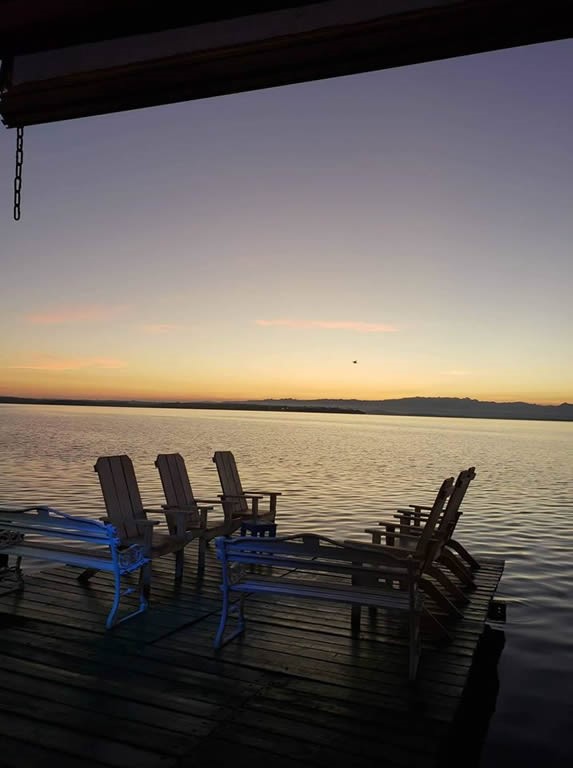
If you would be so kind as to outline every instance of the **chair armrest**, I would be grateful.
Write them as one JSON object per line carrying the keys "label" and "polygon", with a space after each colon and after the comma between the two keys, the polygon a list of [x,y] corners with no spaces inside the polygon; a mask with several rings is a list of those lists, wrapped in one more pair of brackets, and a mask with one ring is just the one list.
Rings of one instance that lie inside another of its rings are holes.
{"label": "chair armrest", "polygon": [[[405,532],[404,529],[410,531],[412,527],[407,525],[402,526],[396,521],[387,523],[384,531],[381,526],[385,523],[381,523],[378,527],[373,527],[365,528],[364,531],[372,535],[372,544],[379,546],[383,546],[394,547],[397,538],[401,539],[405,538],[418,541],[423,529],[420,527],[415,528],[416,533]],[[381,543],[383,535],[385,538],[385,544]]]}
{"label": "chair armrest", "polygon": [[[404,559],[408,558],[413,560],[419,562],[415,556],[415,553],[410,549],[373,543],[362,543],[361,541],[360,545],[374,551],[386,550],[389,558],[393,556],[398,559]],[[370,529],[374,533],[377,529]],[[344,543],[350,543],[349,541]]]}
{"label": "chair armrest", "polygon": [[151,527],[159,525],[159,521],[155,520],[137,519],[135,523],[139,526],[146,527]]}
{"label": "chair armrest", "polygon": [[248,499],[252,499],[256,498],[256,499],[260,500],[264,497],[259,494],[244,493],[242,494],[219,494],[221,501],[228,500],[243,499],[247,498]]}
{"label": "chair armrest", "polygon": [[[179,537],[183,538],[187,529],[187,525],[189,517],[190,509],[188,508],[177,508],[173,507],[163,511],[166,517],[169,529],[171,533]],[[199,511],[197,508],[193,508],[193,511]],[[201,519],[201,512],[200,514],[200,521]]]}
{"label": "chair armrest", "polygon": [[[167,505],[162,505],[162,509],[163,513],[171,511],[183,510],[187,512],[193,512],[203,510],[211,510],[215,507],[211,506],[201,506],[195,505],[181,506],[169,505],[165,504]],[[219,501],[214,503],[220,503]]]}
{"label": "chair armrest", "polygon": [[196,497],[195,502],[199,504],[207,504],[209,505],[220,504],[222,503],[221,499],[201,499],[197,498]]}
{"label": "chair armrest", "polygon": [[431,511],[431,508],[423,508],[425,509],[429,509],[430,511],[421,511],[422,507],[412,505],[408,508],[398,508],[393,516],[402,520],[406,520],[418,527],[429,518]]}
{"label": "chair armrest", "polygon": [[272,496],[278,496],[282,495],[282,492],[274,492],[262,491],[256,490],[258,491],[244,491],[245,496],[246,495],[251,495]]}
{"label": "chair armrest", "polygon": [[[384,520],[378,521],[377,525],[382,526],[387,526],[385,527],[391,526],[395,528],[406,528],[410,529],[412,526],[408,523],[401,523],[402,518],[396,516],[394,520]],[[421,530],[421,526],[416,526],[417,528]]]}
{"label": "chair armrest", "polygon": [[[413,556],[411,551],[393,547],[389,548],[380,545],[349,539],[345,539],[342,543],[347,546],[351,547],[358,550],[362,549],[366,552],[372,553],[373,552],[381,556],[389,567],[397,568],[406,572],[406,568],[412,565],[417,566],[418,562]],[[407,565],[404,561],[409,561]]]}

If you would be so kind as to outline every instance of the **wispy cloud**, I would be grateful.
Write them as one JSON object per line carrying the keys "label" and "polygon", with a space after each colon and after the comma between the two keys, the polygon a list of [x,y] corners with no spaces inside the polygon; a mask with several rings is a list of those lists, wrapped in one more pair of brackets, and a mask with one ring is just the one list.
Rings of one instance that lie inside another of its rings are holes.
{"label": "wispy cloud", "polygon": [[397,331],[397,328],[389,324],[358,322],[360,321],[312,321],[287,319],[269,320],[260,319],[256,321],[258,325],[266,327],[273,326],[277,326],[298,329],[348,330],[363,333],[385,333]]}
{"label": "wispy cloud", "polygon": [[153,335],[161,335],[169,333],[180,329],[182,326],[175,324],[163,323],[161,324],[148,324],[143,326],[143,330],[147,333]]}
{"label": "wispy cloud", "polygon": [[471,375],[472,372],[467,370],[454,369],[452,370],[442,371],[442,375],[451,376],[464,376]]}
{"label": "wispy cloud", "polygon": [[117,369],[126,367],[127,363],[121,360],[110,358],[64,358],[46,357],[30,361],[17,365],[6,366],[11,369],[30,370],[59,371],[89,369]]}
{"label": "wispy cloud", "polygon": [[25,319],[31,324],[42,325],[68,324],[80,322],[100,322],[109,320],[125,310],[126,306],[87,305],[85,306],[69,306],[50,309],[42,312],[29,314],[25,315]]}

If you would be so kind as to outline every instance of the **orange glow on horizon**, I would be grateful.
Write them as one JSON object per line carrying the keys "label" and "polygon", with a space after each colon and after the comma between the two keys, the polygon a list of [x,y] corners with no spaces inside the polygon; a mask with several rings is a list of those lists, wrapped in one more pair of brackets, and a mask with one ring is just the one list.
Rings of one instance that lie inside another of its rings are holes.
{"label": "orange glow on horizon", "polygon": [[299,387],[295,385],[288,391],[260,385],[246,388],[225,388],[215,386],[203,389],[184,388],[180,385],[131,385],[119,386],[115,381],[101,381],[95,387],[93,379],[103,371],[92,371],[92,381],[80,381],[75,370],[71,372],[75,380],[64,383],[57,376],[50,382],[35,383],[22,381],[0,386],[0,396],[61,399],[116,400],[143,400],[153,402],[175,401],[180,402],[236,402],[250,400],[277,399],[310,400],[379,400],[418,397],[454,397],[496,402],[523,402],[544,405],[556,405],[573,400],[570,394],[555,392],[549,393],[505,391],[463,391],[451,392],[417,389],[407,387],[383,390],[377,387],[350,390],[340,387]]}

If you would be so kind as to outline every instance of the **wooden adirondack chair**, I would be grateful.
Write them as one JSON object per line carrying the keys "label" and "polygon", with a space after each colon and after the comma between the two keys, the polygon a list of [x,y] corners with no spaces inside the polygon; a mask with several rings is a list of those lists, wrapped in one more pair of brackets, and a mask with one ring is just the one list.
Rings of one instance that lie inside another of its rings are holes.
{"label": "wooden adirondack chair", "polygon": [[[220,495],[225,511],[233,518],[274,522],[276,515],[277,497],[282,494],[278,492],[258,491],[245,491],[242,486],[234,456],[231,451],[216,451],[213,457],[217,470],[223,493]],[[262,512],[259,508],[259,503],[265,496],[269,496],[269,509]]]}
{"label": "wooden adirondack chair", "polygon": [[[452,506],[447,526],[443,531],[447,538],[445,545],[446,549],[456,552],[464,563],[472,570],[478,570],[480,565],[461,543],[451,537],[462,513],[461,505],[469,484],[476,474],[475,467],[470,467],[466,472],[474,474],[466,481],[465,490],[461,491],[456,500],[457,508]],[[422,505],[410,505],[409,508],[398,509],[394,516],[399,519],[399,525],[402,530],[415,535],[420,531],[422,524],[426,521],[430,507]],[[388,522],[381,522],[380,525],[388,525]]]}
{"label": "wooden adirondack chair", "polygon": [[[466,586],[473,587],[474,583],[471,574],[454,554],[445,549],[460,514],[459,509],[468,487],[475,476],[475,467],[461,471],[453,487],[440,508],[438,494],[423,525],[414,527],[407,524],[401,525],[395,521],[381,521],[378,527],[364,529],[372,535],[373,544],[382,545],[382,536],[386,536],[386,544],[392,552],[401,551],[404,557],[412,553],[418,559],[424,551],[431,554],[431,560],[425,563],[425,572],[443,586],[456,601],[467,602],[467,598],[457,585],[438,567],[437,563],[443,564]],[[433,541],[433,547],[424,550],[421,542],[429,540]],[[396,537],[398,537],[398,546],[396,546]],[[396,527],[400,528],[396,534]],[[381,527],[385,526],[385,532]]]}
{"label": "wooden adirondack chair", "polygon": [[[146,544],[147,556],[154,558],[173,553],[176,561],[175,574],[177,580],[182,579],[184,558],[183,549],[192,537],[186,529],[186,512],[182,510],[147,509],[143,506],[132,462],[127,455],[98,457],[94,468],[98,475],[107,513],[106,521],[114,525],[123,544],[128,545],[134,542],[143,540]],[[151,520],[147,518],[147,513],[158,513],[165,516],[169,524],[170,533],[157,532],[152,529],[159,524],[159,520]],[[84,581],[90,578],[97,570],[88,569],[79,576]],[[149,573],[145,577],[149,583]]]}
{"label": "wooden adirondack chair", "polygon": [[223,506],[224,520],[210,526],[207,521],[207,513],[214,509],[214,505],[223,505],[222,499],[195,499],[184,460],[179,453],[174,454],[159,454],[155,462],[159,473],[164,492],[166,503],[163,508],[168,511],[172,509],[182,509],[186,511],[185,525],[187,531],[194,533],[199,540],[199,570],[203,570],[205,561],[205,549],[208,542],[216,536],[228,536],[238,529],[241,523],[240,519],[232,517],[229,509]]}
{"label": "wooden adirondack chair", "polygon": [[[434,571],[440,571],[434,565],[434,561],[439,556],[441,543],[437,533],[444,506],[455,490],[454,477],[445,478],[439,489],[429,514],[427,522],[413,543],[413,547],[405,548],[391,545],[387,546],[382,545],[378,539],[370,544],[362,544],[364,548],[386,549],[389,555],[396,559],[410,562],[414,561],[417,565],[416,574],[419,588],[432,599],[437,606],[445,613],[461,616],[461,612],[456,607],[428,576],[436,577]],[[402,576],[397,569],[396,582],[402,590],[408,587],[403,580]],[[445,634],[445,631],[433,614],[429,614],[437,628]],[[345,540],[346,543],[359,548],[362,543],[352,540]],[[359,576],[364,583],[368,584],[368,574]],[[387,580],[387,586],[393,586],[392,579]],[[458,592],[464,597],[460,590],[454,584],[454,589]],[[374,528],[369,530],[379,534],[379,529]]]}

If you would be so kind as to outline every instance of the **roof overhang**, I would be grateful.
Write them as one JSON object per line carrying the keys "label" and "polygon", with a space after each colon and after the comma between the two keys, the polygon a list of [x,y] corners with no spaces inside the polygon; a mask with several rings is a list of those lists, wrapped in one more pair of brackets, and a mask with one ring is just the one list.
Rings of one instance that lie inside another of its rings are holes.
{"label": "roof overhang", "polygon": [[572,0],[326,0],[319,2],[211,2],[208,6],[164,0],[161,4],[128,0],[94,0],[88,4],[65,0],[0,0],[0,55],[2,59],[4,91],[0,101],[1,118],[8,127],[36,124],[177,102],[369,71],[573,36]]}

